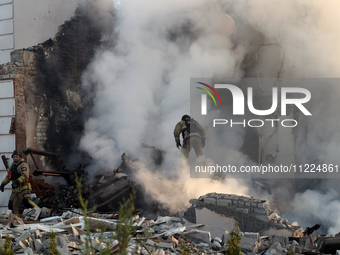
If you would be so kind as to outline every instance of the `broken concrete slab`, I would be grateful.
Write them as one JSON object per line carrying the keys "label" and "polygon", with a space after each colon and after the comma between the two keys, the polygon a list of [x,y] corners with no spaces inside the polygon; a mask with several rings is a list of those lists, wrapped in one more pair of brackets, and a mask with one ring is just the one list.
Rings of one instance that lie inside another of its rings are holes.
{"label": "broken concrete slab", "polygon": [[107,231],[112,231],[116,229],[116,223],[111,221],[102,219],[98,219],[91,217],[87,217],[90,223],[90,230],[95,231],[93,230],[99,229]]}
{"label": "broken concrete slab", "polygon": [[182,234],[186,229],[186,227],[182,227],[178,228],[175,228],[165,232],[165,233],[162,234],[167,237],[168,237],[172,236],[176,234]]}
{"label": "broken concrete slab", "polygon": [[171,217],[171,221],[174,222],[181,222],[182,221],[181,217]]}
{"label": "broken concrete slab", "polygon": [[59,245],[63,248],[67,249],[68,247],[68,240],[66,235],[64,234],[62,235],[58,235],[57,238],[57,245]]}
{"label": "broken concrete slab", "polygon": [[2,215],[6,217],[3,218],[7,218],[12,214],[12,210],[5,210],[7,211],[3,211],[2,214]]}
{"label": "broken concrete slab", "polygon": [[218,251],[222,248],[222,247],[220,243],[221,242],[215,241],[214,240],[212,247],[213,250]]}
{"label": "broken concrete slab", "polygon": [[42,236],[39,230],[36,230],[34,233],[36,239],[40,239]]}
{"label": "broken concrete slab", "polygon": [[210,232],[212,237],[213,238],[217,237],[222,238],[222,235],[227,233],[232,230],[233,226],[234,228],[235,221],[233,218],[222,216],[219,214],[206,208],[201,208],[203,209],[195,209],[196,221],[197,224],[202,224],[206,225],[198,228],[201,230]]}
{"label": "broken concrete slab", "polygon": [[13,215],[12,213],[8,219],[8,225],[11,226],[11,225],[16,226],[23,225],[25,224],[22,219],[18,217]]}
{"label": "broken concrete slab", "polygon": [[145,244],[150,246],[154,246],[155,244],[155,242],[153,240],[149,239],[148,239]]}
{"label": "broken concrete slab", "polygon": [[34,239],[34,244],[35,250],[40,251],[43,249],[43,245],[40,239]]}
{"label": "broken concrete slab", "polygon": [[204,242],[206,243],[210,243],[211,241],[211,237],[210,232],[198,230],[197,229],[193,229],[183,234],[189,238],[193,238]]}
{"label": "broken concrete slab", "polygon": [[76,228],[74,227],[72,223],[70,224],[72,231],[72,232],[74,236],[75,237],[79,237],[80,235]]}
{"label": "broken concrete slab", "polygon": [[287,236],[279,235],[271,235],[269,238],[269,244],[271,245],[278,242],[283,248],[287,246],[289,243],[289,238]]}
{"label": "broken concrete slab", "polygon": [[51,214],[51,209],[44,207],[42,207],[41,210],[40,217],[43,218],[49,217]]}
{"label": "broken concrete slab", "polygon": [[157,220],[155,221],[154,221],[153,225],[157,225],[166,223],[170,221],[171,221],[171,217],[167,216],[163,217],[162,216],[158,216]]}
{"label": "broken concrete slab", "polygon": [[24,251],[24,255],[33,255],[33,251],[32,248],[26,248]]}
{"label": "broken concrete slab", "polygon": [[57,246],[57,248],[61,255],[69,255],[70,254],[68,249],[63,248],[59,246]]}
{"label": "broken concrete slab", "polygon": [[77,226],[74,226],[75,230],[77,230],[80,235],[85,235],[86,233],[87,232],[83,230]]}
{"label": "broken concrete slab", "polygon": [[43,249],[45,250],[49,249],[50,241],[51,243],[50,239],[46,239],[48,240],[43,241],[42,245],[43,243]]}
{"label": "broken concrete slab", "polygon": [[316,240],[320,238],[320,234],[318,233],[313,233],[311,234],[306,238],[305,247],[310,250],[313,250],[314,249]]}
{"label": "broken concrete slab", "polygon": [[22,241],[22,242],[30,237],[31,233],[30,235],[30,232],[26,231],[24,232],[17,238],[16,239],[17,242]]}
{"label": "broken concrete slab", "polygon": [[266,229],[265,229],[259,232],[260,234],[260,236],[265,236],[280,235],[289,237],[294,235],[293,234],[292,231],[289,230],[285,228],[281,228],[279,229],[277,228],[273,228],[274,227]]}
{"label": "broken concrete slab", "polygon": [[62,217],[58,216],[54,216],[52,217],[48,217],[40,220],[40,222],[44,223],[49,222],[60,222],[64,221],[62,219]]}
{"label": "broken concrete slab", "polygon": [[196,200],[191,199],[190,202],[194,205],[185,213],[185,217],[189,220],[196,223],[197,216],[192,210],[190,211],[191,208],[195,209],[197,213],[199,209],[205,208],[216,213],[218,215],[223,215],[229,217],[234,217],[239,223],[239,227],[241,231],[258,232],[266,228],[271,225],[276,226],[276,222],[270,222],[269,218],[268,218],[271,212],[267,201],[263,200],[259,200],[251,197],[214,193],[209,193]]}
{"label": "broken concrete slab", "polygon": [[74,217],[72,218],[67,220],[63,222],[64,225],[71,224],[69,223],[75,224],[76,223],[80,223],[80,221],[79,217]]}
{"label": "broken concrete slab", "polygon": [[18,241],[13,248],[13,251],[19,251],[20,249],[24,249],[23,250],[27,248],[22,241]]}
{"label": "broken concrete slab", "polygon": [[105,244],[101,242],[100,241],[98,238],[94,238],[96,239],[92,239],[91,242],[92,246],[98,251],[100,251],[106,248]]}
{"label": "broken concrete slab", "polygon": [[324,238],[320,238],[317,243],[318,251],[325,254],[335,254],[337,250],[340,250],[340,237],[331,237],[327,238],[323,237]]}
{"label": "broken concrete slab", "polygon": [[174,248],[174,243],[170,242],[156,242],[156,246],[161,248],[170,249]]}
{"label": "broken concrete slab", "polygon": [[[34,248],[34,242],[31,236],[28,238],[29,246],[28,247]],[[27,240],[26,239],[26,241],[27,241]],[[26,244],[26,246],[27,246],[27,245]]]}
{"label": "broken concrete slab", "polygon": [[241,247],[242,251],[251,252],[257,253],[261,243],[260,241],[260,237],[258,233],[245,232],[242,237],[239,246]]}
{"label": "broken concrete slab", "polygon": [[265,255],[284,255],[286,254],[282,251],[285,250],[280,246],[281,245],[276,243],[269,247],[270,248],[266,250],[264,254]]}
{"label": "broken concrete slab", "polygon": [[33,215],[32,213],[30,219],[34,221],[38,220],[39,217],[41,213],[41,209],[38,207],[34,207],[33,210],[34,210]]}
{"label": "broken concrete slab", "polygon": [[77,209],[75,210],[73,212],[71,211],[67,211],[65,212],[60,216],[64,219],[68,219],[79,216],[80,214],[80,210]]}
{"label": "broken concrete slab", "polygon": [[139,227],[144,223],[145,219],[145,217],[144,217],[139,220],[139,221],[134,223],[133,226],[135,226]]}
{"label": "broken concrete slab", "polygon": [[17,226],[17,229],[22,230],[28,229],[33,230],[38,230],[50,233],[51,232],[60,233],[65,231],[64,229],[54,228],[50,226],[39,224],[23,224],[25,225],[21,225]]}

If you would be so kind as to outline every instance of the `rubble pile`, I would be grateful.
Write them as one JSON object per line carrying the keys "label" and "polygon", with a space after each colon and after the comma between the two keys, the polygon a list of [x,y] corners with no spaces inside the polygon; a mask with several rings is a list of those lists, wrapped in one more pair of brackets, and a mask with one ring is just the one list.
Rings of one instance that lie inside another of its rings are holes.
{"label": "rubble pile", "polygon": [[[31,199],[40,207],[46,207],[50,208],[55,212],[56,212],[65,208],[70,208],[79,207],[79,203],[77,193],[78,192],[75,185],[71,185],[67,183],[65,184],[56,183],[54,188],[51,184],[46,183],[44,179],[38,179],[36,180],[31,180],[32,186],[32,194],[36,194],[36,197]],[[82,193],[83,197],[88,198],[91,190],[91,185],[85,183],[83,184]]]}
{"label": "rubble pile", "polygon": [[251,197],[224,194],[214,193],[209,193],[196,199],[191,199],[190,202],[192,205],[186,213],[186,217],[195,223],[195,221],[197,210],[204,208],[206,208],[219,214],[235,218],[239,223],[240,230],[246,232],[258,232],[264,229],[274,227],[278,229],[288,229],[292,236],[299,236],[303,235],[302,228],[298,226],[292,226],[286,219],[282,219],[278,214],[269,207],[269,201],[261,200]]}
{"label": "rubble pile", "polygon": [[[240,233],[241,238],[240,247],[243,254],[252,254],[273,255],[319,253],[335,254],[340,248],[340,237],[322,236],[318,233],[313,232],[303,233],[301,227],[293,226],[270,209],[267,201],[232,195],[211,193],[191,201],[195,210],[195,219],[192,214],[192,208],[185,212],[178,211],[175,215],[167,216],[159,216],[155,219],[147,219],[137,214],[131,219],[122,224],[133,223],[133,228],[127,246],[127,254],[183,254],[184,249],[190,254],[224,254],[228,244],[228,236],[235,224],[235,215],[219,214],[217,205],[232,208],[235,212],[247,213],[253,217],[243,218],[248,220],[262,216],[259,220],[267,222],[267,227],[256,232],[244,231]],[[91,213],[87,215],[87,221],[78,208],[50,218],[51,210],[44,208],[24,209],[21,219],[12,215],[10,211],[4,212],[0,217],[8,219],[0,227],[0,244],[4,244],[6,235],[12,239],[12,248],[16,254],[49,254],[51,241],[50,232],[57,233],[56,242],[57,248],[61,254],[82,254],[86,249],[86,243],[91,244],[92,254],[96,254],[106,248],[110,250],[112,254],[119,254],[120,248],[117,234],[119,230],[118,214],[111,214]],[[247,230],[246,222],[237,221]],[[262,208],[260,213],[251,209]]]}
{"label": "rubble pile", "polygon": [[39,179],[33,180],[31,176],[30,178],[30,182],[32,187],[32,193],[36,195],[36,199],[34,201],[41,207],[47,207],[52,208],[61,201],[55,196],[55,190],[53,186],[47,183],[46,184],[44,179]]}

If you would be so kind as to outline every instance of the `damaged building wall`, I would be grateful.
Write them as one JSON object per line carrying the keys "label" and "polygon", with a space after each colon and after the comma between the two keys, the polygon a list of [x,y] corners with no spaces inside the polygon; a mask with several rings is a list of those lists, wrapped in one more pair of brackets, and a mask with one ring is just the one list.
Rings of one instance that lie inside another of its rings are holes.
{"label": "damaged building wall", "polygon": [[14,18],[13,7],[13,0],[3,0],[1,1],[0,2],[0,64],[5,63],[10,61],[10,53],[13,48],[14,50],[14,23],[13,16]]}
{"label": "damaged building wall", "polygon": [[[11,62],[10,53],[13,49],[20,49],[29,47],[35,45],[55,36],[58,31],[59,26],[63,24],[65,20],[67,20],[74,15],[76,8],[86,0],[47,0],[43,1],[35,0],[2,0],[0,3],[0,55],[0,64]],[[4,45],[8,45],[5,48]]]}
{"label": "damaged building wall", "polygon": [[[4,133],[0,134],[1,144],[11,144],[8,148],[0,148],[0,153],[10,159],[11,152],[15,149],[22,153],[27,147],[60,153],[65,160],[69,159],[70,153],[77,153],[77,143],[82,132],[85,110],[91,103],[91,99],[84,94],[81,88],[81,77],[82,73],[95,53],[95,47],[99,47],[102,31],[99,26],[94,25],[92,20],[82,8],[78,8],[75,17],[63,24],[54,39],[50,39],[43,43],[30,48],[11,51],[11,62],[0,66],[0,84],[9,83],[9,87],[13,86],[13,96],[6,98],[6,109],[9,113],[4,113],[6,117],[14,120],[11,126],[1,113],[0,120],[6,125]],[[8,185],[6,195],[1,197],[0,206],[7,206],[10,190]],[[6,172],[4,166],[1,164],[1,179],[5,177]],[[31,172],[35,171],[32,161],[28,161],[31,168]],[[4,142],[1,139],[8,139]],[[12,100],[12,105],[8,102]]]}
{"label": "damaged building wall", "polygon": [[[20,99],[18,98],[17,103],[16,126],[20,123],[18,118],[25,118],[22,122],[23,128],[16,127],[18,133],[27,128],[27,145],[24,133],[17,137],[17,148],[23,150],[27,147],[42,149],[50,151],[58,152],[67,157],[77,140],[77,134],[81,134],[83,119],[83,100],[85,96],[81,91],[80,82],[82,72],[86,67],[89,61],[94,56],[94,47],[99,45],[101,32],[93,27],[90,19],[78,12],[77,16],[69,21],[65,22],[60,31],[53,40],[51,39],[39,45],[26,49],[13,51],[11,55],[12,59],[11,63],[1,66],[1,73],[15,78],[15,85],[18,85],[18,93],[22,94]],[[23,137],[22,142],[20,137]],[[19,142],[24,143],[19,145]]]}
{"label": "damaged building wall", "polygon": [[[21,151],[26,148],[26,118],[25,97],[23,85],[19,82],[18,77],[14,72],[12,68],[4,69],[0,67],[0,103],[1,107],[0,114],[0,127],[1,131],[0,138],[0,154],[6,156],[10,163],[12,162],[11,155],[13,150],[17,149]],[[0,207],[8,206],[7,205],[11,192],[10,185],[5,190],[0,199]],[[3,180],[7,174],[6,168],[1,159],[0,170],[0,179]]]}
{"label": "damaged building wall", "polygon": [[[245,72],[245,78],[258,78],[259,86],[259,93],[257,101],[260,101],[258,109],[269,109],[272,104],[272,87],[280,87],[279,79],[293,77],[292,70],[294,70],[294,66],[287,66],[285,59],[286,55],[294,56],[298,54],[296,48],[288,45],[277,44],[273,39],[264,38],[260,33],[254,37],[258,37],[258,41],[253,47],[253,51],[245,57],[243,65]],[[294,139],[293,128],[285,127],[278,125],[274,127],[264,125],[263,127],[257,128],[253,131],[257,133],[259,141],[259,153],[258,160],[259,164],[281,164],[285,165],[294,163],[294,146]],[[287,116],[281,116],[280,109],[271,115],[262,117],[262,119],[293,119],[294,112],[290,109]],[[263,86],[263,79],[272,78],[277,79],[276,83],[271,86]]]}
{"label": "damaged building wall", "polygon": [[191,199],[190,202],[192,205],[185,214],[186,217],[189,221],[197,223],[206,223],[204,222],[197,222],[198,218],[197,216],[198,212],[205,208],[216,213],[221,216],[232,218],[238,222],[240,230],[246,232],[256,232],[273,227],[280,229],[289,228],[294,236],[298,236],[302,235],[302,228],[289,225],[286,220],[279,217],[277,213],[270,208],[269,201],[257,199],[252,197],[239,196],[235,195],[214,193],[209,193],[196,199]]}

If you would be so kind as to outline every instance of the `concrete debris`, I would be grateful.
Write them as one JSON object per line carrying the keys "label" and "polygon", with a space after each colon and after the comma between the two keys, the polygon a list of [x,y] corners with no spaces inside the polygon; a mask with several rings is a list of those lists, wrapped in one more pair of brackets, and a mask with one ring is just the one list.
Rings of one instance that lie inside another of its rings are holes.
{"label": "concrete debris", "polygon": [[13,251],[19,251],[21,249],[26,249],[26,247],[22,241],[18,241],[15,245],[14,244]]}
{"label": "concrete debris", "polygon": [[12,214],[12,210],[5,210],[7,211],[3,211],[1,215],[1,218],[10,218],[8,217]]}
{"label": "concrete debris", "polygon": [[34,246],[36,251],[41,251],[43,249],[43,245],[40,239],[35,239],[34,242]]}
{"label": "concrete debris", "polygon": [[246,232],[242,237],[241,241],[239,246],[241,247],[242,251],[251,252],[257,253],[260,246],[261,240],[260,242],[260,237],[258,233],[252,233]]}
{"label": "concrete debris", "polygon": [[28,248],[24,249],[24,255],[33,255],[33,251],[32,248]]}
{"label": "concrete debris", "polygon": [[[215,218],[215,225],[221,227],[222,225],[224,229],[230,231],[233,225],[231,221],[224,220],[225,222],[222,221],[222,216],[236,220],[239,224],[240,230],[246,232],[259,232],[268,229],[276,229],[278,230],[283,229],[287,232],[289,232],[288,236],[303,237],[303,231],[301,227],[292,225],[285,219],[279,216],[278,213],[272,210],[269,205],[269,201],[261,200],[251,197],[233,195],[216,193],[209,193],[196,199],[192,199],[189,201],[192,205],[184,215],[186,219],[194,223],[201,223],[208,224],[200,220],[202,214],[206,214],[205,209],[215,213],[215,214],[220,216],[220,219],[216,219],[216,216],[210,216]],[[210,227],[213,224],[209,223]]]}
{"label": "concrete debris", "polygon": [[40,217],[43,218],[49,217],[51,214],[51,212],[52,210],[48,208],[44,207],[42,207],[41,210]]}
{"label": "concrete debris", "polygon": [[272,245],[264,254],[265,255],[285,255],[284,251],[286,250],[280,246],[282,245],[278,244],[280,243],[276,243]]}
{"label": "concrete debris", "polygon": [[[260,228],[265,221],[265,227],[258,231],[248,232],[240,232],[241,237],[240,246],[243,254],[286,255],[294,253],[298,254],[315,253],[335,254],[340,255],[340,237],[326,237],[314,232],[306,236],[301,227],[291,225],[276,213],[271,211],[266,201],[232,195],[210,193],[193,202],[194,210],[190,209],[186,212],[179,212],[175,215],[159,216],[155,219],[148,219],[137,214],[130,220],[136,232],[130,236],[130,240],[127,246],[127,254],[143,254],[181,254],[181,248],[184,241],[186,247],[190,250],[189,254],[224,254],[228,244],[228,235],[234,226],[235,221],[233,213],[245,216],[244,221],[239,223],[245,229]],[[94,249],[94,254],[98,254],[105,249],[109,249],[113,255],[119,253],[119,244],[116,238],[117,233],[118,215],[114,214],[108,214],[94,213],[88,216],[89,224],[85,224],[84,217],[79,214],[80,209],[71,209],[59,215],[51,216],[47,209],[38,210],[34,209],[24,209],[23,218],[32,221],[40,218],[41,222],[26,224],[19,218],[6,211],[1,215],[8,217],[12,225],[0,225],[0,245],[4,243],[5,236],[9,235],[12,239],[12,248],[16,254],[48,254],[50,241],[49,233],[53,232],[57,234],[56,243],[58,249],[61,254],[80,254],[85,248],[87,238]],[[258,208],[266,211],[262,218],[256,217],[260,214],[258,210],[252,210],[248,208]],[[91,232],[87,237],[86,230]],[[249,210],[235,210],[241,208]]]}
{"label": "concrete debris", "polygon": [[8,219],[8,224],[9,226],[13,226],[15,227],[20,225],[24,225],[25,224],[23,220],[20,218],[11,214],[9,218]]}
{"label": "concrete debris", "polygon": [[289,243],[289,240],[287,236],[277,235],[273,235],[271,236],[270,236],[269,240],[269,244],[279,243],[282,247],[286,247]]}
{"label": "concrete debris", "polygon": [[321,253],[328,254],[335,254],[337,250],[340,250],[340,237],[321,237],[323,238],[319,238],[317,244],[317,251]]}
{"label": "concrete debris", "polygon": [[26,221],[37,221],[41,213],[42,209],[41,209],[37,207],[33,207],[35,208],[25,209],[23,212],[21,217]]}
{"label": "concrete debris", "polygon": [[217,241],[214,241],[212,247],[212,249],[218,251],[222,248],[221,244]]}
{"label": "concrete debris", "polygon": [[310,228],[311,227],[307,227],[305,231],[304,232],[305,235],[309,235],[313,233],[313,232],[317,230],[322,226],[318,224],[315,224],[314,226]]}
{"label": "concrete debris", "polygon": [[40,222],[60,222],[62,221],[62,217],[58,216],[53,216],[55,217],[51,217],[45,218],[40,220]]}
{"label": "concrete debris", "polygon": [[185,233],[186,236],[190,238],[196,239],[206,243],[210,243],[211,241],[211,237],[210,232],[198,230],[196,229],[194,229],[190,231]]}
{"label": "concrete debris", "polygon": [[64,219],[70,219],[74,217],[76,217],[80,215],[80,211],[81,210],[77,209],[72,211],[67,211],[63,213],[61,217]]}

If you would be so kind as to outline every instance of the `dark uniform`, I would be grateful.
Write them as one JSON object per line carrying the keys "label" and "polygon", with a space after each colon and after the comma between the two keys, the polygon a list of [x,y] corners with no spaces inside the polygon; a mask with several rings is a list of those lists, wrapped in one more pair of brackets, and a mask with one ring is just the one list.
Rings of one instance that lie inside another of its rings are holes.
{"label": "dark uniform", "polygon": [[29,182],[29,168],[28,164],[24,162],[24,159],[22,159],[20,154],[15,150],[12,155],[17,155],[21,158],[17,161],[14,161],[9,168],[8,173],[6,177],[3,181],[0,188],[3,193],[5,186],[12,180],[12,193],[9,201],[8,208],[13,211],[14,214],[19,214],[19,205],[23,203],[26,208],[39,207],[30,199],[31,185]]}
{"label": "dark uniform", "polygon": [[181,150],[185,157],[188,158],[191,149],[194,148],[197,157],[202,156],[203,154],[202,149],[205,145],[205,141],[206,139],[205,134],[205,130],[202,125],[201,125],[195,120],[191,118],[187,115],[184,115],[181,121],[176,124],[174,131],[174,135],[176,143],[177,148],[181,147],[180,139],[180,135],[182,132],[183,141],[183,145],[182,150]]}

